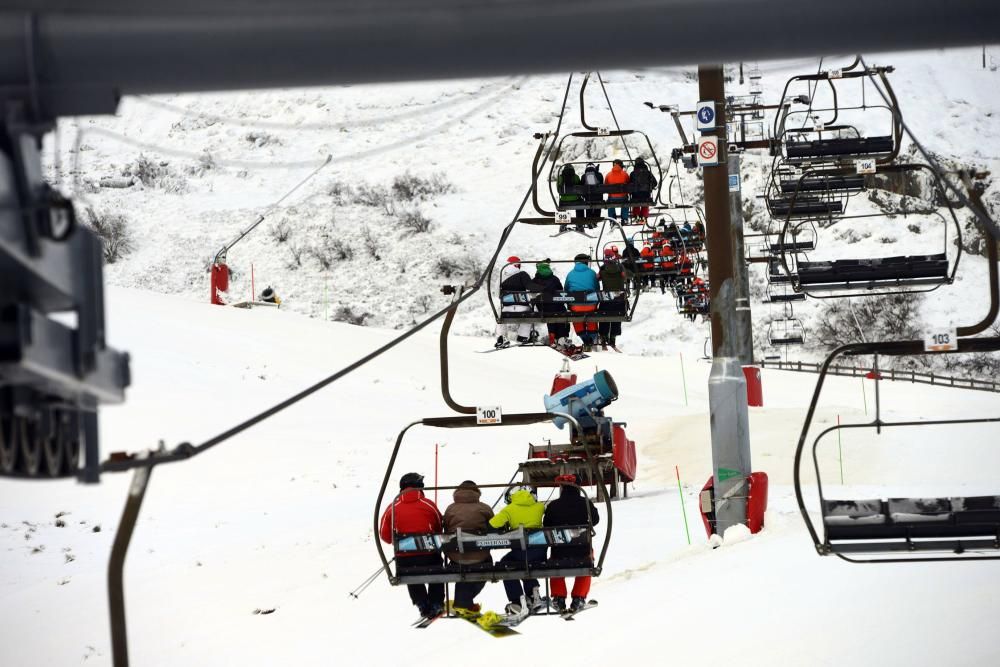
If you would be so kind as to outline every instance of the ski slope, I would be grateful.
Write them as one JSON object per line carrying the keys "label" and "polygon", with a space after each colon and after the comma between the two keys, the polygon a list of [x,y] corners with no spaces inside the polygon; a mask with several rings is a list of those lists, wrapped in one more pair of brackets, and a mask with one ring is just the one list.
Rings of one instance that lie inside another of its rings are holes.
{"label": "ski slope", "polygon": [[[763,370],[766,407],[750,411],[754,468],[770,474],[771,492],[765,531],[755,536],[735,535],[719,549],[710,549],[696,513],[697,492],[711,471],[707,407],[708,363],[698,361],[701,344],[675,344],[661,357],[600,353],[573,365],[582,378],[600,367],[613,373],[622,395],[606,412],[626,422],[639,448],[639,478],[626,501],[614,503],[614,533],[604,573],[590,594],[601,606],[568,623],[556,618],[529,618],[504,645],[463,622],[440,620],[424,632],[407,627],[418,616],[404,593],[380,579],[356,600],[347,595],[378,566],[372,539],[373,505],[395,435],[413,419],[449,414],[439,395],[436,333],[429,330],[304,402],[193,460],[155,469],[126,565],[126,597],[133,665],[509,664],[521,659],[540,664],[578,660],[638,664],[696,664],[737,660],[749,665],[989,665],[1000,661],[995,562],[853,566],[814,555],[791,491],[791,459],[814,377]],[[102,453],[202,441],[344,365],[395,335],[389,330],[326,322],[282,309],[237,310],[142,290],[112,287],[108,294],[110,343],[133,354],[133,382],[126,405],[102,410]],[[128,475],[105,475],[99,486],[0,480],[0,665],[111,664],[105,585],[107,558],[129,482]],[[844,481],[861,485],[863,494],[994,493],[1000,455],[994,430],[959,427],[928,434],[843,441]],[[507,481],[530,441],[560,435],[551,425],[469,431],[413,429],[392,478],[412,469],[433,476],[434,444],[439,443],[441,483]],[[469,404],[501,404],[505,412],[538,411],[562,358],[545,348],[476,354],[489,346],[482,337],[452,339],[452,395]],[[888,417],[995,416],[1000,400],[995,394],[883,382],[882,401]],[[872,396],[859,379],[830,378],[819,420],[823,424],[871,419]],[[840,460],[832,453],[820,461],[830,495],[838,494]],[[502,586],[490,584],[480,599],[488,609],[503,606]],[[692,544],[687,544],[680,500],[684,499]],[[685,482],[679,495],[674,466]]]}
{"label": "ski slope", "polygon": [[[229,252],[231,301],[242,301],[270,284],[284,300],[286,308],[318,318],[348,320],[345,310],[376,327],[403,328],[422,318],[441,285],[476,277],[524,197],[537,144],[533,133],[554,131],[567,76],[552,76],[124,98],[117,116],[71,119],[60,122],[61,141],[51,141],[49,175],[73,194],[81,207],[128,214],[135,239],[133,252],[106,269],[109,284],[208,300],[208,267],[216,252],[330,155],[332,164],[270,214],[264,224]],[[867,63],[897,67],[890,77],[907,124],[938,158],[1000,174],[1000,72],[981,67],[979,48],[867,55]],[[647,132],[666,170],[671,150],[682,143],[669,116],[644,106],[645,101],[691,109],[699,98],[695,67],[602,72],[618,124]],[[814,259],[872,257],[940,253],[954,242],[956,233],[935,219],[913,216],[844,222],[822,232]],[[671,313],[671,300],[643,297],[622,348],[646,356],[673,354],[666,342],[702,343],[708,331]],[[984,303],[985,259],[968,255],[961,263],[954,288],[931,293],[921,311],[927,323],[942,326],[980,314],[956,312],[960,304]],[[551,228],[520,225],[513,231],[501,257],[569,259],[581,252],[597,253],[596,241],[572,233],[553,239]],[[362,204],[357,188],[387,186],[400,175],[442,176],[454,189],[419,201],[396,203],[393,211]],[[777,102],[790,76],[848,65],[850,56],[760,63],[764,104]],[[743,159],[743,200],[757,211],[746,225],[762,224],[765,177],[772,158],[757,151]],[[161,186],[100,187],[101,179],[118,179],[142,154],[171,172]],[[763,357],[767,322],[783,309],[761,305],[764,265],[754,265],[751,271],[757,353]],[[484,297],[455,323],[456,334],[489,335],[494,325]],[[590,81],[585,102],[590,123],[615,126],[598,83]],[[810,301],[795,307],[810,343],[824,305]],[[885,134],[887,114],[878,109],[848,118],[873,134]],[[561,132],[580,131],[577,74]],[[702,202],[700,173],[680,171],[685,201]],[[415,210],[432,222],[427,233],[401,232],[400,217]],[[337,241],[354,250],[324,266],[313,255]],[[626,157],[618,144],[595,142],[592,157]],[[851,200],[850,213],[872,213],[876,208],[863,196]],[[747,95],[749,85],[733,80],[727,94]],[[850,87],[842,103],[859,103],[858,91]],[[552,206],[542,177],[540,184],[542,206]],[[995,185],[987,193],[987,204],[1000,205]],[[284,242],[274,238],[279,226],[290,230]],[[882,103],[869,85],[866,103]],[[353,188],[353,194],[339,197],[337,188]]]}

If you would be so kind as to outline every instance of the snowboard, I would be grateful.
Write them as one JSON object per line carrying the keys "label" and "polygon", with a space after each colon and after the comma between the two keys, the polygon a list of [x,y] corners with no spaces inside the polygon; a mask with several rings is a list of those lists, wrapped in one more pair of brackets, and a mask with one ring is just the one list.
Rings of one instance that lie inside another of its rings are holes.
{"label": "snowboard", "polygon": [[595,607],[599,604],[596,600],[589,600],[583,607],[575,611],[566,611],[561,613],[560,615],[563,619],[568,621],[573,620],[576,615],[582,612]]}

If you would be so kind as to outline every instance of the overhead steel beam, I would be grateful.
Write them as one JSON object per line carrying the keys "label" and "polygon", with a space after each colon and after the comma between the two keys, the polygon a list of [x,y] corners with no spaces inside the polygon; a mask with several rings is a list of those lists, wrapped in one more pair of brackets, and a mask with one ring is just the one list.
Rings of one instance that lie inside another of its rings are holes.
{"label": "overhead steel beam", "polygon": [[[364,0],[284,0],[7,0],[0,11],[0,96],[29,91],[49,114],[98,110],[113,95],[448,78],[665,65],[970,45],[1000,42],[1000,3],[995,0],[909,0],[905,2],[841,0],[835,5],[797,0],[552,0]],[[596,31],[609,35],[628,35],[628,49],[615,40],[597,40],[582,49],[578,36]]]}

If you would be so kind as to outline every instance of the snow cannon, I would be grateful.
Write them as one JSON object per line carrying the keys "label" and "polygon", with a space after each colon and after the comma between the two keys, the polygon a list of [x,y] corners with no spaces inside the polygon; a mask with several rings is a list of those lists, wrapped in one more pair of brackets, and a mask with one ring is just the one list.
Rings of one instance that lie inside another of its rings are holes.
{"label": "snow cannon", "polygon": [[[618,398],[618,389],[611,375],[606,371],[599,371],[589,380],[568,387],[552,395],[545,395],[543,399],[546,411],[551,412],[563,412],[572,415],[585,428],[596,426],[595,413],[600,411]],[[557,417],[552,422],[561,430],[564,426],[567,420]]]}

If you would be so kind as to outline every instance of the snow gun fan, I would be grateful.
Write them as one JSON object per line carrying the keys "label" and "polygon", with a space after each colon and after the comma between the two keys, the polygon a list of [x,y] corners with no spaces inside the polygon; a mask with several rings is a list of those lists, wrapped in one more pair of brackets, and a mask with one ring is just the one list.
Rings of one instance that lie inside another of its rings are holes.
{"label": "snow gun fan", "polygon": [[[553,395],[546,395],[543,399],[546,411],[568,413],[578,420],[583,427],[596,426],[595,414],[618,398],[618,389],[611,375],[606,371],[600,371],[594,375],[592,379],[570,386]],[[565,419],[557,417],[552,422],[561,429],[567,424]]]}

